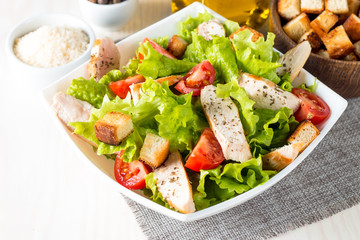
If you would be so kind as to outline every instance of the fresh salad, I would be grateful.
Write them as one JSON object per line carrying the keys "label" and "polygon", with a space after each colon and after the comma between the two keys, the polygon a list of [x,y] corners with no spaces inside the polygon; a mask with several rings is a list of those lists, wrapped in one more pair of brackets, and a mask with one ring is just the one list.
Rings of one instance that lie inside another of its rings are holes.
{"label": "fresh salad", "polygon": [[59,118],[75,133],[94,146],[96,153],[115,160],[114,173],[117,182],[129,189],[141,189],[155,202],[182,213],[192,213],[232,198],[266,182],[294,160],[319,133],[316,127],[329,117],[330,109],[324,101],[313,93],[316,85],[294,88],[291,83],[296,74],[292,71],[296,68],[287,68],[273,48],[275,35],[269,32],[265,40],[262,34],[248,27],[241,27],[236,23],[228,20],[224,22],[217,20],[208,11],[179,23],[179,32],[173,36],[165,36],[154,39],[146,38],[141,42],[133,58],[120,70],[119,62],[120,54],[112,41],[106,38],[96,40],[88,67],[89,77],[74,79],[66,92],[54,95],[53,106]]}

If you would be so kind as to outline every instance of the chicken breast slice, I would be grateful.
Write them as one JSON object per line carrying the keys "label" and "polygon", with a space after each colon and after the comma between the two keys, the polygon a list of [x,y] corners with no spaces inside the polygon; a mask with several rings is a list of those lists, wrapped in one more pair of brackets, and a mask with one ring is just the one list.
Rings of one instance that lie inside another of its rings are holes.
{"label": "chicken breast slice", "polygon": [[243,127],[240,119],[238,110],[234,102],[229,97],[225,98],[216,98],[216,87],[212,85],[209,85],[201,90],[201,103],[206,116],[214,133],[222,148],[223,153],[226,159],[230,159],[239,162],[245,162],[252,158],[250,148],[245,136]]}
{"label": "chicken breast slice", "polygon": [[300,99],[292,93],[282,90],[279,86],[271,81],[258,76],[247,73],[240,73],[239,82],[240,87],[243,87],[251,100],[255,101],[254,108],[263,108],[275,110],[278,110],[284,107],[287,107],[293,110],[293,112],[296,112],[300,105]]}
{"label": "chicken breast slice", "polygon": [[201,24],[197,27],[198,33],[198,35],[204,36],[205,40],[211,40],[214,35],[225,37],[225,29],[218,19],[213,19],[209,21]]}
{"label": "chicken breast slice", "polygon": [[293,143],[289,145],[286,145],[267,154],[263,156],[263,168],[266,169],[273,169],[277,171],[280,171],[291,163],[299,154],[304,144],[303,142],[296,142],[298,143]]}
{"label": "chicken breast slice", "polygon": [[119,69],[120,65],[120,54],[118,49],[113,40],[108,37],[104,38],[95,40],[94,45],[91,52],[91,57],[89,63],[87,64],[87,68],[89,76],[88,77],[94,76],[95,80],[99,82],[100,78],[110,71],[115,69]]}
{"label": "chicken breast slice", "polygon": [[70,95],[66,94],[62,92],[59,92],[54,95],[52,107],[61,121],[65,123],[72,132],[75,129],[67,124],[73,122],[86,122],[89,120],[93,106],[87,102],[77,99]]}
{"label": "chicken breast slice", "polygon": [[155,169],[154,172],[157,179],[157,188],[164,198],[170,205],[172,207],[182,213],[186,214],[195,212],[195,203],[194,205],[192,190],[187,174],[183,165],[181,156],[179,152],[175,150],[175,152],[170,153],[166,161],[160,167]]}

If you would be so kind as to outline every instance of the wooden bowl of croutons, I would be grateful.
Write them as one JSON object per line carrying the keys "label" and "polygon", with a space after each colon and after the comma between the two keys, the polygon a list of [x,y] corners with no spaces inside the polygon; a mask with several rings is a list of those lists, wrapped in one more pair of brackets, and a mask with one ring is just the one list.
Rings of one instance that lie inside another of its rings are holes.
{"label": "wooden bowl of croutons", "polygon": [[276,33],[275,46],[280,52],[285,52],[294,47],[299,43],[303,41],[309,41],[312,48],[312,52],[304,67],[306,69],[332,89],[345,98],[360,97],[360,20],[359,16],[360,0],[272,0],[271,4],[270,23],[270,31]]}

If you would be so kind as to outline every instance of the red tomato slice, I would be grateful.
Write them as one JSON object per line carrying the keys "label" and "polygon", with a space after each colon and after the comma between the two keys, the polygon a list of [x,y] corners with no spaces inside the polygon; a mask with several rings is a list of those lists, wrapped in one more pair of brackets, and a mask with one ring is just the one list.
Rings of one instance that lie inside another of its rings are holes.
{"label": "red tomato slice", "polygon": [[193,92],[194,97],[195,96],[200,95],[201,89],[205,87],[207,85],[213,84],[213,83],[215,79],[215,71],[213,67],[209,61],[208,60],[204,60],[189,71],[184,77],[175,87],[175,89],[184,94],[191,92]]}
{"label": "red tomato slice", "polygon": [[199,96],[201,92],[201,88],[190,88],[185,85],[185,80],[181,79],[183,80],[181,80],[176,84],[175,89],[184,94],[191,93],[192,91],[193,95],[194,96]]}
{"label": "red tomato slice", "polygon": [[323,99],[316,95],[308,91],[301,89],[297,88],[293,88],[292,93],[299,97],[301,101],[300,107],[299,109],[294,115],[297,121],[302,121],[306,119],[310,120],[314,125],[317,125],[328,119],[330,115],[331,111],[329,107]]}
{"label": "red tomato slice", "polygon": [[114,172],[115,178],[119,184],[120,183],[123,186],[129,189],[142,189],[146,187],[145,178],[145,176],[151,172],[151,168],[147,166],[142,162],[138,160],[129,163],[123,162],[122,158],[121,157],[124,151],[123,149],[117,156],[115,161]]}
{"label": "red tomato slice", "polygon": [[[149,42],[154,49],[155,50],[161,54],[171,59],[176,59],[176,57],[175,57],[170,53],[155,42],[150,39],[146,38],[145,38],[142,44],[146,42]],[[144,57],[141,53],[137,54],[139,55],[139,60],[143,60],[144,58]]]}
{"label": "red tomato slice", "polygon": [[136,76],[129,77],[125,79],[117,81],[118,82],[111,82],[110,81],[109,86],[113,93],[123,99],[126,98],[127,94],[130,90],[130,86],[133,84],[144,82],[145,82],[145,78],[141,75],[134,75]]}
{"label": "red tomato slice", "polygon": [[205,128],[198,142],[190,155],[187,160],[185,166],[186,167],[194,171],[199,172],[200,170],[204,170],[213,169],[220,165],[225,158],[223,154],[222,149],[219,143],[214,134],[210,128]]}

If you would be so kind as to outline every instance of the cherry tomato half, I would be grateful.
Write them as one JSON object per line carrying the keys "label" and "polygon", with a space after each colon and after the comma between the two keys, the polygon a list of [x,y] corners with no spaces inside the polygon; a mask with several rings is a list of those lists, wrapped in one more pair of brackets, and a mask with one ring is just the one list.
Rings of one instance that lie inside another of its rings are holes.
{"label": "cherry tomato half", "polygon": [[222,149],[219,143],[214,134],[210,128],[205,128],[199,140],[186,162],[185,167],[198,172],[201,170],[213,169],[220,165],[225,158],[223,154]]}
{"label": "cherry tomato half", "polygon": [[213,83],[215,79],[215,71],[212,65],[208,60],[204,60],[189,71],[184,77],[175,87],[175,89],[184,94],[191,92],[193,92],[193,96],[197,96],[201,94],[201,89],[205,87],[207,85],[213,84]]}
{"label": "cherry tomato half", "polygon": [[123,99],[126,98],[127,94],[130,90],[130,86],[133,84],[144,82],[145,82],[145,78],[141,75],[134,75],[136,76],[129,77],[125,79],[114,82],[110,82],[109,85],[109,86],[113,93]]}
{"label": "cherry tomato half", "polygon": [[146,187],[145,178],[145,176],[151,172],[151,168],[146,165],[142,162],[138,160],[129,163],[123,162],[122,158],[121,157],[124,151],[123,149],[117,156],[115,161],[114,172],[115,178],[119,184],[120,183],[123,186],[129,189],[142,189]]}
{"label": "cherry tomato half", "polygon": [[[146,42],[149,42],[154,49],[155,50],[161,54],[171,59],[176,59],[173,55],[163,48],[158,44],[155,42],[147,38],[145,38],[143,42],[142,43],[142,44]],[[139,55],[139,59],[140,61],[144,59],[144,57],[141,53],[137,54]]]}
{"label": "cherry tomato half", "polygon": [[292,93],[296,95],[301,101],[300,107],[294,115],[297,121],[302,121],[306,119],[310,121],[315,125],[317,125],[328,119],[330,115],[331,111],[329,107],[323,99],[316,95],[308,91],[301,89],[297,88],[293,88]]}

